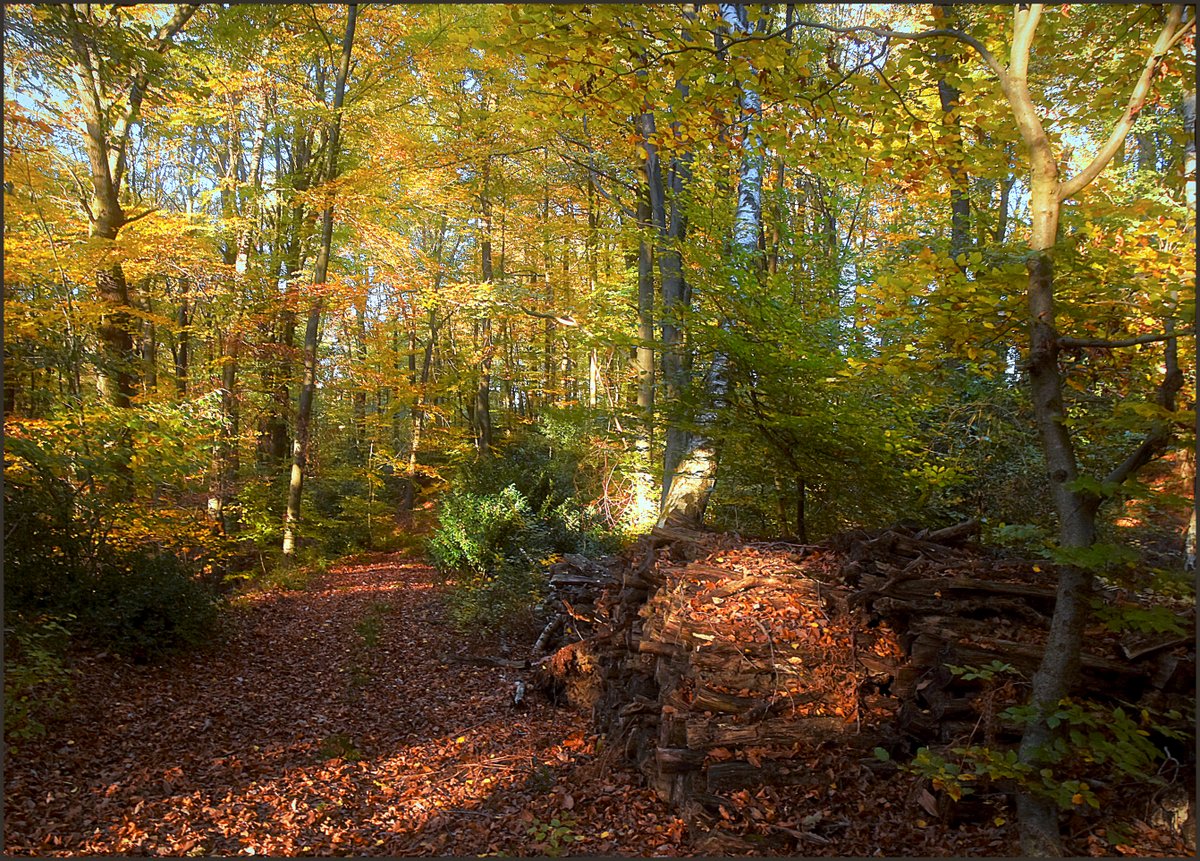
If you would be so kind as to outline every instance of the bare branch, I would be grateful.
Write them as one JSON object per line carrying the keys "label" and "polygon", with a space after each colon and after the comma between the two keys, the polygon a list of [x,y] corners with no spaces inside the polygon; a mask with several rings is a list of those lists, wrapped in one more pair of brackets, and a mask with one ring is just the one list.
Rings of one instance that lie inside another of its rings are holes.
{"label": "bare branch", "polygon": [[155,51],[163,54],[169,48],[174,37],[195,13],[199,8],[199,4],[183,4],[178,7],[174,16],[159,31],[152,46]]}
{"label": "bare branch", "polygon": [[985,62],[1002,83],[1007,79],[1006,69],[986,47],[976,38],[960,30],[952,28],[939,28],[913,33],[863,25],[847,27],[840,27],[816,21],[797,19],[790,25],[772,33],[760,34],[752,34],[727,41],[725,48],[743,42],[764,40],[786,34],[797,28],[803,27],[850,35],[864,33],[884,38],[891,38],[912,41],[943,37],[952,38],[972,48]]}
{"label": "bare branch", "polygon": [[125,226],[148,216],[160,210],[160,207],[153,207],[134,216],[128,217],[125,220]]}

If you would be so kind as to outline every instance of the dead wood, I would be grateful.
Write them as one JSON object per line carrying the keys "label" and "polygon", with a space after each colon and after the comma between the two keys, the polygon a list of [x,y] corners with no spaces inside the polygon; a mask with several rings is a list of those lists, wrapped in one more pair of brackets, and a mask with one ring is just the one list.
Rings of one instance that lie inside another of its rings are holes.
{"label": "dead wood", "polygon": [[[569,700],[592,710],[597,728],[639,768],[657,793],[679,809],[698,816],[748,786],[820,783],[803,765],[802,754],[829,742],[869,753],[873,744],[919,744],[1015,741],[1017,729],[989,716],[1016,702],[1012,685],[1000,701],[1003,674],[990,688],[949,668],[1006,663],[1028,678],[1037,667],[1055,595],[1052,566],[1041,560],[1004,559],[974,544],[980,525],[972,521],[933,531],[899,527],[842,535],[820,545],[742,541],[674,522],[653,531],[623,556],[592,562],[566,557],[552,579],[552,604],[576,611],[578,630],[565,645],[566,626],[542,629],[533,653],[556,648],[538,664],[538,678],[563,686]],[[1116,637],[1092,638],[1081,662],[1080,692],[1114,691],[1132,701],[1151,695],[1159,705],[1194,688],[1195,656],[1184,639],[1168,637],[1120,643]]]}

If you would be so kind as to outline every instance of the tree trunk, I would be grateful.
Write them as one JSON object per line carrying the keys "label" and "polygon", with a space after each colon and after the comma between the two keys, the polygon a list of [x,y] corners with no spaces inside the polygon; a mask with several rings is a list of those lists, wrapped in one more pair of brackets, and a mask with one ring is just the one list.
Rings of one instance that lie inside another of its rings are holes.
{"label": "tree trunk", "polygon": [[[938,80],[939,101],[943,116],[943,122],[947,128],[948,151],[945,156],[951,183],[950,197],[951,203],[951,228],[950,255],[956,260],[970,248],[970,178],[966,171],[960,120],[957,113],[960,106],[961,93],[942,76]],[[953,5],[934,6],[935,20],[955,28],[960,26],[959,16]],[[940,67],[953,62],[955,58],[943,54],[934,57]],[[959,263],[960,270],[966,271],[965,264]]]}
{"label": "tree trunk", "polygon": [[238,469],[238,458],[239,414],[236,386],[240,338],[236,331],[231,331],[218,338],[221,372],[221,424],[217,444],[214,448],[214,458],[208,505],[208,515],[214,527],[222,535],[230,532],[225,512]]}
{"label": "tree trunk", "polygon": [[[143,393],[151,394],[157,391],[157,337],[156,326],[152,320],[143,320],[141,357],[143,372]],[[153,306],[148,292],[145,299],[145,311],[149,314],[153,314]]]}
{"label": "tree trunk", "polygon": [[[720,411],[725,405],[728,387],[728,358],[718,351],[714,356],[704,382],[704,395],[708,404],[697,417],[698,431],[687,434],[679,450],[679,460],[672,473],[664,478],[665,492],[658,522],[662,526],[674,515],[695,523],[702,522],[715,483],[718,455],[716,442],[711,433]],[[759,277],[764,262],[760,242],[762,231],[762,158],[756,128],[761,115],[760,96],[753,87],[753,68],[747,79],[741,83],[739,105],[745,125],[732,238],[739,268],[747,274],[734,276],[732,288],[735,296],[745,291],[745,281]],[[751,32],[746,7],[740,4],[720,4],[721,14],[731,33],[744,35]],[[728,328],[732,322],[722,319],[722,328]]]}
{"label": "tree trunk", "polygon": [[[1037,428],[1059,524],[1059,545],[1066,550],[1090,547],[1096,539],[1096,515],[1103,497],[1077,488],[1078,463],[1065,410],[1059,364],[1060,339],[1055,324],[1053,250],[1056,244],[1062,203],[1089,185],[1115,155],[1145,102],[1152,77],[1181,21],[1181,6],[1172,8],[1123,115],[1091,163],[1069,180],[1060,181],[1057,158],[1030,95],[1027,76],[1031,48],[1041,12],[1040,4],[1021,5],[1015,10],[1010,62],[1000,81],[1027,150],[1030,173],[1031,229],[1027,295],[1031,325],[1027,369]],[[1067,693],[1076,674],[1094,579],[1090,571],[1077,566],[1063,566],[1044,656],[1032,680],[1031,714],[1019,750],[1019,762],[1036,769],[1044,767],[1055,733],[1046,720]],[[1057,808],[1054,801],[1020,790],[1017,801],[1022,852],[1041,857],[1062,855]],[[1169,425],[1154,429],[1141,446],[1106,479],[1117,484],[1132,476],[1169,438]],[[1168,342],[1167,377],[1160,389],[1160,400],[1169,404],[1182,379],[1171,360],[1173,344]]]}
{"label": "tree trunk", "polygon": [[[296,432],[284,525],[283,554],[288,557],[294,556],[299,525],[304,475],[307,462],[313,401],[315,392],[319,330],[323,303],[319,298],[310,311],[305,331],[304,350],[304,375],[298,404]],[[340,63],[336,78],[333,104],[334,116],[330,124],[326,180],[331,181],[336,177],[341,118],[357,14],[357,4],[350,4]],[[326,283],[332,240],[333,204],[330,198],[323,211],[321,243],[315,264],[313,280],[314,286],[322,287]]]}
{"label": "tree trunk", "polygon": [[[492,444],[492,428],[490,406],[491,369],[493,358],[493,347],[490,316],[486,313],[479,323],[480,348],[479,377],[471,412],[477,452],[482,455],[490,452]],[[490,285],[494,277],[491,236],[492,224],[492,206],[490,198],[490,160],[485,159],[483,171],[483,189],[481,199],[483,222],[483,234],[481,240],[481,276],[485,285]]]}
{"label": "tree trunk", "polygon": [[[367,425],[366,412],[367,394],[365,381],[358,381],[352,394],[352,409],[354,436],[354,460],[360,466],[365,464],[368,458],[369,444],[367,438]],[[366,342],[366,311],[368,298],[365,293],[361,299],[355,302],[355,326],[353,344],[353,349],[357,356],[357,364],[365,368],[368,361]]]}
{"label": "tree trunk", "polygon": [[174,355],[175,382],[177,395],[180,400],[186,397],[188,391],[190,335],[189,281],[185,276],[179,279],[180,295],[180,303],[177,318],[179,328]]}

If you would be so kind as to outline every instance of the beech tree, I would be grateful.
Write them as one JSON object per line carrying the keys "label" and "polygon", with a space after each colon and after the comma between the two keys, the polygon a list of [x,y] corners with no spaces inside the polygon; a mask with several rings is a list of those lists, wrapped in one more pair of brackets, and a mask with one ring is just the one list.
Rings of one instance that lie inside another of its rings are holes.
{"label": "beech tree", "polygon": [[[296,532],[299,521],[305,468],[307,464],[313,404],[316,386],[318,340],[323,310],[323,300],[320,295],[328,277],[333,231],[333,199],[328,197],[322,212],[320,243],[313,271],[313,283],[316,294],[306,324],[303,349],[304,369],[297,410],[296,430],[283,533],[283,552],[285,556],[294,555],[296,547]],[[337,178],[342,116],[357,18],[357,3],[347,6],[347,21],[334,86],[331,117],[325,144],[327,161],[323,177],[326,183],[331,183]]]}
{"label": "beech tree", "polygon": [[[49,81],[73,89],[82,120],[79,131],[87,159],[87,197],[79,201],[89,222],[89,235],[111,245],[126,225],[151,213],[152,209],[130,214],[121,192],[130,165],[132,141],[146,99],[162,74],[164,56],[170,49],[176,36],[198,10],[196,5],[179,5],[167,21],[156,28],[144,19],[131,26],[123,26],[119,7],[107,9],[89,4],[64,4],[37,9],[24,35],[45,48],[48,62],[41,69]],[[136,389],[137,368],[131,295],[122,260],[109,258],[95,270],[96,292],[106,307],[97,328],[106,358],[99,368],[105,397],[114,408],[128,409]],[[122,495],[129,497],[133,491],[128,463],[131,453],[127,439],[123,440],[118,473]]]}
{"label": "beech tree", "polygon": [[[138,535],[216,563],[255,554],[265,571],[309,546],[330,556],[422,533],[435,517],[494,513],[533,518],[511,490],[532,477],[571,497],[571,528],[629,538],[669,519],[804,542],[912,518],[936,527],[979,517],[987,537],[1055,555],[1064,571],[1019,765],[1039,775],[1055,738],[1046,716],[1069,693],[1089,608],[1144,534],[1184,554],[1185,513],[1160,485],[1185,473],[1194,404],[1194,146],[1178,133],[1194,125],[1190,7],[734,4],[531,6],[137,6],[12,6],[5,16],[5,431],[43,460],[20,463],[22,481],[41,480],[95,518],[97,535]],[[1019,802],[1026,853],[1055,852],[1058,812],[1028,784]],[[518,559],[523,588],[543,574],[553,551]],[[1154,500],[1154,523],[1137,500]]]}

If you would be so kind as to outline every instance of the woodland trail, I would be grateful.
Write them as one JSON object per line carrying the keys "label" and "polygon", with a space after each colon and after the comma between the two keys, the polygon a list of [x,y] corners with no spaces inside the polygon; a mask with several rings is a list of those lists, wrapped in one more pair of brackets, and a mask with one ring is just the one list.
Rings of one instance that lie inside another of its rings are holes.
{"label": "woodland trail", "polygon": [[[43,740],[6,759],[5,849],[8,854],[291,855],[605,854],[682,855],[683,824],[611,756],[597,755],[585,716],[534,697],[522,711],[510,706],[515,671],[456,661],[465,644],[446,622],[429,567],[398,554],[340,565],[315,579],[307,591],[278,591],[252,596],[233,611],[228,636],[210,650],[147,668],[104,656],[83,661],[72,710]],[[544,825],[557,816],[564,829],[552,837]]]}

